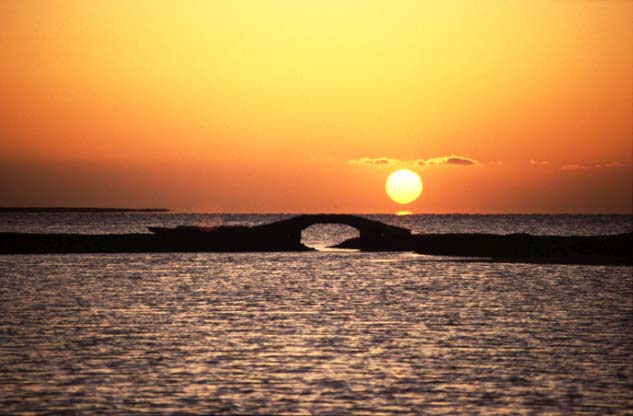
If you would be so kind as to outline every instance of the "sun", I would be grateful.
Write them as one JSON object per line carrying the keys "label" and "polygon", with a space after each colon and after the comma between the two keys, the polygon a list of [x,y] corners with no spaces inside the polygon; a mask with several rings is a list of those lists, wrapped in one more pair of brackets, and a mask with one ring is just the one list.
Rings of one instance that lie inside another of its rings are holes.
{"label": "sun", "polygon": [[385,183],[386,194],[394,201],[400,204],[407,204],[416,200],[421,195],[423,187],[422,180],[418,174],[408,169],[400,169],[390,174]]}

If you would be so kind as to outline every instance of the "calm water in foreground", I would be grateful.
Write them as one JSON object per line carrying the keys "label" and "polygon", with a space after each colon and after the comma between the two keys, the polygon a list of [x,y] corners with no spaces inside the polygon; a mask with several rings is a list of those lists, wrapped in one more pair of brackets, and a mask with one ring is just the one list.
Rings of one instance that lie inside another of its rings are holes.
{"label": "calm water in foreground", "polygon": [[[632,267],[510,264],[473,262],[404,253],[362,253],[350,251],[319,251],[308,253],[205,253],[0,256],[0,413],[45,412],[285,414],[490,414],[509,413],[622,414],[633,411],[633,282]],[[530,232],[536,234],[599,234],[631,231],[631,217],[479,216],[420,216],[403,218],[379,217],[421,232]],[[0,231],[143,232],[142,225],[163,225],[273,221],[277,216],[93,215],[60,214],[50,216],[0,215]],[[321,247],[355,234],[345,227],[317,226],[305,231],[304,242]]]}

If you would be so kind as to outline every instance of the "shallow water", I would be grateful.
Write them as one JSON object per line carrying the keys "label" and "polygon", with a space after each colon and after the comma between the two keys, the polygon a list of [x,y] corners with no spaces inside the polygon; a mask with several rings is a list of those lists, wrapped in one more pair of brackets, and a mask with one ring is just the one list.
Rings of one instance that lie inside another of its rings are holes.
{"label": "shallow water", "polygon": [[3,413],[36,412],[132,413],[301,414],[487,414],[512,413],[624,414],[633,404],[633,279],[630,267],[469,263],[404,253],[313,252],[293,253],[0,256],[0,407]]}

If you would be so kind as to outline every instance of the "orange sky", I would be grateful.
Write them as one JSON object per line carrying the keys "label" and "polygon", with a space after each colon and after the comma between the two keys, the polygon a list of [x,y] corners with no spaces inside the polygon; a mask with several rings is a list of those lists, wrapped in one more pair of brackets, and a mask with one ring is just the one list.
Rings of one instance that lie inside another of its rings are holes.
{"label": "orange sky", "polygon": [[[633,212],[633,1],[358,1],[354,0],[284,1],[51,1],[3,0],[0,7],[0,206],[158,206],[188,211],[233,212],[394,212],[403,208],[414,212]],[[418,201],[403,207],[387,199],[383,184],[389,173],[403,166],[419,172],[424,182],[424,192]]]}

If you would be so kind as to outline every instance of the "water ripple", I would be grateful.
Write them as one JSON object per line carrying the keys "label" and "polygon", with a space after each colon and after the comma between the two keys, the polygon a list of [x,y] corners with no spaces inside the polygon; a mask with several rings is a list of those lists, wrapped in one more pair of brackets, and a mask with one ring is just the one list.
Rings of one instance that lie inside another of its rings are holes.
{"label": "water ripple", "polygon": [[239,414],[474,414],[523,413],[624,414],[633,404],[633,279],[630,268],[441,262],[413,255],[318,252],[314,253],[7,256],[0,257],[0,408],[9,413],[33,412]]}

